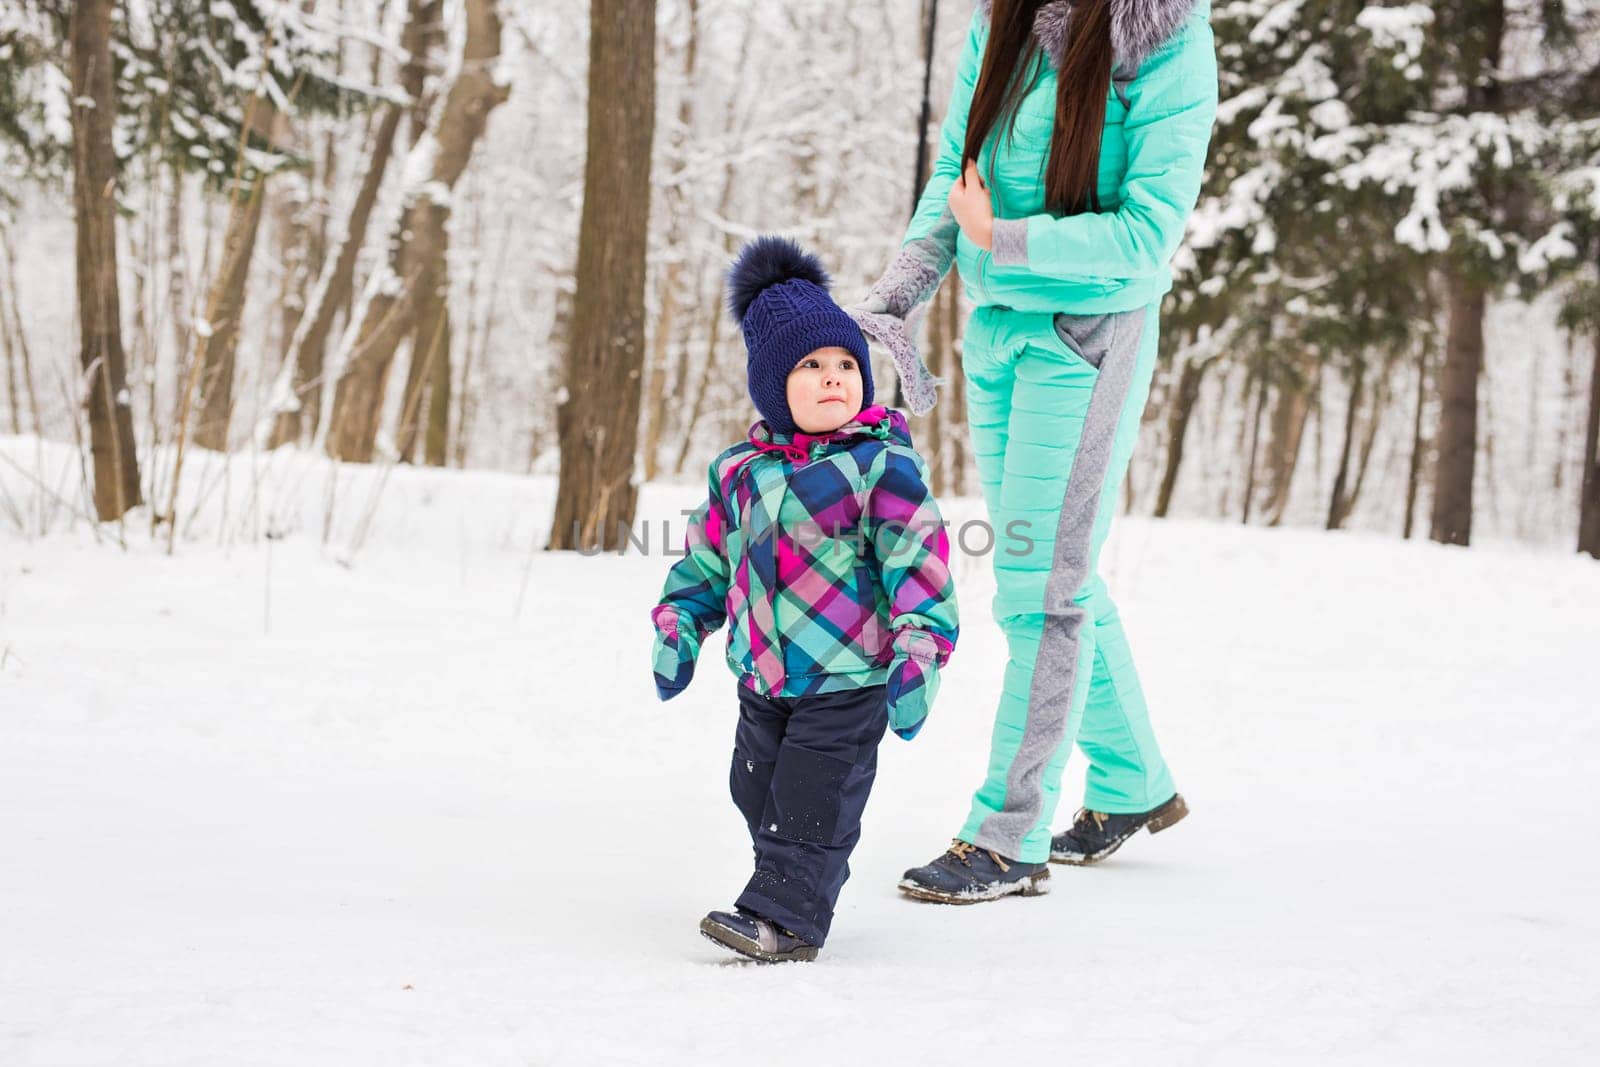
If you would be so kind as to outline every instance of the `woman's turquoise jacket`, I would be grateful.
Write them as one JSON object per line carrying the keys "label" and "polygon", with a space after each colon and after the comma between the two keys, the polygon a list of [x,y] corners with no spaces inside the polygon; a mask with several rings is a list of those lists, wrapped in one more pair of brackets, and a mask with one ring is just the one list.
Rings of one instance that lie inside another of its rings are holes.
{"label": "woman's turquoise jacket", "polygon": [[942,275],[953,257],[970,298],[978,305],[1074,314],[1128,311],[1149,305],[1171,287],[1170,263],[1198,197],[1217,103],[1217,72],[1208,0],[1112,0],[1114,63],[1112,84],[1108,86],[1098,185],[1099,211],[1058,217],[1045,210],[1043,176],[1054,122],[1057,87],[1055,66],[1071,32],[1071,4],[1059,0],[1046,5],[1034,27],[1043,49],[1008,136],[1004,122],[997,123],[977,161],[991,192],[996,218],[991,252],[978,247],[956,227],[946,205],[951,184],[960,176],[969,108],[990,29],[986,2],[974,13],[941,133],[937,158],[903,244]]}

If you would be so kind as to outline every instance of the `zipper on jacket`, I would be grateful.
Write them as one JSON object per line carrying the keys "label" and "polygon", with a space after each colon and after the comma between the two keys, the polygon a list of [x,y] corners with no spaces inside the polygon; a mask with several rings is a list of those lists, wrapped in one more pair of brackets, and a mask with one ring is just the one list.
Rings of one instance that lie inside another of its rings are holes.
{"label": "zipper on jacket", "polygon": [[[771,592],[773,608],[773,624],[776,630],[770,637],[783,666],[785,688],[788,683],[788,670],[783,631],[778,622],[778,610],[781,588],[778,569],[775,564]],[[789,480],[795,465],[786,454],[780,461],[783,474],[783,489],[773,516],[773,529],[771,533],[775,547],[780,545],[783,534],[782,519],[782,508],[789,495]],[[765,694],[773,698],[779,698],[781,690]]]}

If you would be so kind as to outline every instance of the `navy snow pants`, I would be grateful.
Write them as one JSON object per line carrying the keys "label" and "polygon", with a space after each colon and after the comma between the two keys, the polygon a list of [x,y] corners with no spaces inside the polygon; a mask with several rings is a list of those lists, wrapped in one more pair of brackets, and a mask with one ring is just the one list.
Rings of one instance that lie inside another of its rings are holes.
{"label": "navy snow pants", "polygon": [[780,925],[813,945],[822,946],[828,933],[838,895],[849,874],[847,861],[859,838],[861,818],[875,776],[878,746],[887,728],[886,688],[882,685],[806,697],[770,699],[740,686],[740,713],[730,774],[731,793],[751,832],[756,870],[735,905]]}

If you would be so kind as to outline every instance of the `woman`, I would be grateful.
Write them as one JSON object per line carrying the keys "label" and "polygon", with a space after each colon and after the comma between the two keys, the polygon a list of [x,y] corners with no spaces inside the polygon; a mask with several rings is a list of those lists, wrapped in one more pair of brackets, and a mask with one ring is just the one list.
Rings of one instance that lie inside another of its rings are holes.
{"label": "woman", "polygon": [[[1082,865],[1100,861],[1140,828],[1165,829],[1187,814],[1153,734],[1126,638],[1096,565],[1134,445],[1156,358],[1159,304],[1171,284],[1169,264],[1197,199],[1218,96],[1207,0],[986,0],[974,15],[943,129],[940,154],[899,253],[857,312],[862,326],[893,349],[913,409],[932,406],[932,380],[906,342],[907,328],[954,262],[976,308],[965,330],[962,353],[973,447],[991,522],[997,533],[995,613],[1010,649],[986,776],[956,841],[932,863],[907,871],[899,887],[916,899],[960,904],[1048,890],[1048,860]],[[1090,760],[1083,809],[1071,830],[1050,837],[1063,768],[1075,739]]]}

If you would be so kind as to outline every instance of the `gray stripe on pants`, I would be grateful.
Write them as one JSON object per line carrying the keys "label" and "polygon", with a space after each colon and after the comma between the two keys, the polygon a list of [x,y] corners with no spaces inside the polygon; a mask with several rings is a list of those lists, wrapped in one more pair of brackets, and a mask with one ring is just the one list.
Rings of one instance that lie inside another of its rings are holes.
{"label": "gray stripe on pants", "polygon": [[1091,543],[1118,428],[1134,378],[1147,310],[1092,316],[1056,316],[1056,329],[1063,342],[1099,370],[1061,505],[1052,562],[1043,600],[1044,626],[1031,683],[1027,720],[1022,740],[1008,772],[1004,808],[984,819],[974,843],[1009,858],[1019,857],[1024,836],[1038,824],[1043,808],[1043,775],[1047,764],[1060,748],[1066,732],[1077,675],[1081,629],[1088,621],[1088,613],[1074,598],[1090,577]]}

